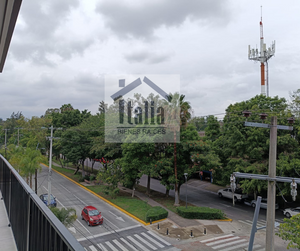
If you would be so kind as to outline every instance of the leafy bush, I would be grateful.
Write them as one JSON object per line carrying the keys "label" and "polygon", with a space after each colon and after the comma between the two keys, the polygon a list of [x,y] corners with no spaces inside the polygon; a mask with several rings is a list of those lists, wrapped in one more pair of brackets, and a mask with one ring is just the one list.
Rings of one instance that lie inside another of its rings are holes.
{"label": "leafy bush", "polygon": [[190,207],[186,208],[183,206],[179,207],[177,207],[177,213],[181,216],[185,218],[192,219],[224,219],[226,218],[224,213],[222,210],[218,209],[211,208],[207,207]]}
{"label": "leafy bush", "polygon": [[168,214],[168,211],[165,209],[159,206],[154,206],[156,207],[153,207],[147,211],[146,216],[146,222],[150,222],[150,218],[153,222],[154,221],[167,218]]}
{"label": "leafy bush", "polygon": [[97,178],[93,175],[92,174],[89,178],[90,181],[92,181],[96,179]]}
{"label": "leafy bush", "polygon": [[84,177],[81,176],[79,179],[79,182],[83,182],[84,181]]}

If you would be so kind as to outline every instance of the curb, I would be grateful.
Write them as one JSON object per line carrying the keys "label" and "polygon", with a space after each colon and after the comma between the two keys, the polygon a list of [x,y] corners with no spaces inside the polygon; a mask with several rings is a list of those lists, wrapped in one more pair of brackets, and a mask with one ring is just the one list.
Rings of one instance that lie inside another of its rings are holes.
{"label": "curb", "polygon": [[[81,187],[87,191],[93,194],[102,200],[114,207],[131,217],[133,218],[139,222],[146,226],[146,225],[150,225],[150,223],[147,223],[141,220],[135,216],[128,212],[116,205],[99,195],[82,185],[73,180],[65,175],[56,170],[52,168],[50,169],[52,170],[64,177]],[[166,219],[160,219],[162,220],[154,221],[153,220],[152,224],[165,220]],[[43,163],[40,163],[43,165],[49,168],[49,166]]]}

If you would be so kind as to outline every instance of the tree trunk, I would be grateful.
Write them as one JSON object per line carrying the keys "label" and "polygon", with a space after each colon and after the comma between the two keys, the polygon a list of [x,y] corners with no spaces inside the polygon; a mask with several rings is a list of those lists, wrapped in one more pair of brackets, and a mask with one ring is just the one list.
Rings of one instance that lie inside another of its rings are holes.
{"label": "tree trunk", "polygon": [[82,177],[85,177],[84,162],[84,160],[82,160],[81,164],[82,162]]}
{"label": "tree trunk", "polygon": [[171,190],[167,189],[166,188],[166,193],[165,194],[168,199],[169,196],[169,191]]}
{"label": "tree trunk", "polygon": [[61,160],[61,158],[58,158],[59,161],[62,168],[64,168],[63,164]]}
{"label": "tree trunk", "polygon": [[79,170],[79,165],[77,163],[76,168],[76,169],[74,173],[75,174],[77,174]]}
{"label": "tree trunk", "polygon": [[135,186],[134,184],[132,191],[132,197],[134,197],[135,187]]}
{"label": "tree trunk", "polygon": [[151,178],[149,174],[148,176],[147,187],[147,191],[146,193],[149,197],[150,195],[150,186]]}
{"label": "tree trunk", "polygon": [[175,201],[174,206],[180,206],[179,201],[178,185],[177,182],[177,161],[176,157],[177,153],[176,148],[176,132],[174,132],[174,164],[175,180]]}

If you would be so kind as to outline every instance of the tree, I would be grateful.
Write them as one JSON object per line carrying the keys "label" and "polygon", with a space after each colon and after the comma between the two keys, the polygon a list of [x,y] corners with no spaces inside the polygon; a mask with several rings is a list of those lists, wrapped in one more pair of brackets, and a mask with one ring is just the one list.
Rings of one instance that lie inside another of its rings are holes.
{"label": "tree", "polygon": [[279,236],[284,240],[289,242],[287,246],[287,249],[293,248],[300,249],[300,214],[298,214],[293,216],[289,219],[284,218],[284,223],[280,224],[279,228],[279,232],[275,234]]}
{"label": "tree", "polygon": [[221,133],[220,128],[220,123],[217,119],[217,118],[212,115],[209,115],[207,119],[207,127],[205,129],[205,135],[206,139],[208,139],[212,141],[214,141],[219,137]]}
{"label": "tree", "polygon": [[68,227],[77,219],[76,210],[73,208],[66,208],[68,209],[62,208],[60,209],[56,207],[50,207],[51,210],[56,217],[67,227]]}
{"label": "tree", "polygon": [[207,120],[203,117],[194,117],[190,120],[190,124],[194,125],[199,133],[199,131],[204,131],[207,126],[206,121]]}
{"label": "tree", "polygon": [[[191,115],[191,107],[189,103],[189,102],[184,101],[185,95],[180,95],[177,93],[173,94],[169,94],[167,97],[167,101],[169,102],[171,110],[168,111],[168,115],[170,116],[170,121],[168,121],[168,122],[176,120],[177,111],[179,108],[180,123],[180,127],[182,127],[186,128],[188,120],[190,119]],[[174,149],[174,162],[175,184],[175,201],[174,205],[179,207],[179,195],[178,186],[177,167],[177,163],[176,134],[176,127],[174,127],[174,145],[173,143]],[[175,125],[169,124],[169,126],[173,126]]]}
{"label": "tree", "polygon": [[[219,156],[222,162],[221,167],[216,170],[215,179],[219,185],[225,185],[229,183],[230,175],[234,172],[242,172],[260,174],[268,174],[270,132],[269,129],[243,126],[246,119],[241,113],[245,110],[253,112],[247,121],[261,122],[270,124],[271,116],[278,116],[278,124],[287,125],[287,120],[291,115],[288,109],[288,104],[284,98],[274,97],[267,97],[263,95],[257,95],[249,100],[231,105],[227,108],[219,138],[212,142],[212,148]],[[281,154],[287,155],[296,154],[298,147],[298,143],[294,138],[290,136],[290,131],[284,130],[278,130],[277,143],[277,158],[282,158]],[[240,181],[242,189],[249,193],[256,193],[266,189],[267,183],[263,181],[255,181],[246,179]],[[263,122],[260,118],[261,113],[267,113],[267,118]],[[277,164],[277,173],[281,173],[280,167]]]}
{"label": "tree", "polygon": [[116,163],[112,163],[112,162],[107,164],[106,168],[104,168],[100,169],[97,175],[97,179],[99,179],[104,183],[108,185],[105,188],[108,194],[113,198],[115,198],[119,191],[118,187],[118,183],[122,181],[123,179],[124,174],[121,169],[120,162],[118,161],[114,162]]}

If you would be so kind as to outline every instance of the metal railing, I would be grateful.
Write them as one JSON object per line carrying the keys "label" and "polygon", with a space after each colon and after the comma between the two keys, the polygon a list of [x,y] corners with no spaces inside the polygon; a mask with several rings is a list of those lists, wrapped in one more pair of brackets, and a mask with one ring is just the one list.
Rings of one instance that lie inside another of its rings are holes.
{"label": "metal railing", "polygon": [[10,223],[18,251],[85,251],[75,238],[57,218],[26,183],[18,173],[2,155],[0,155],[0,187]]}

